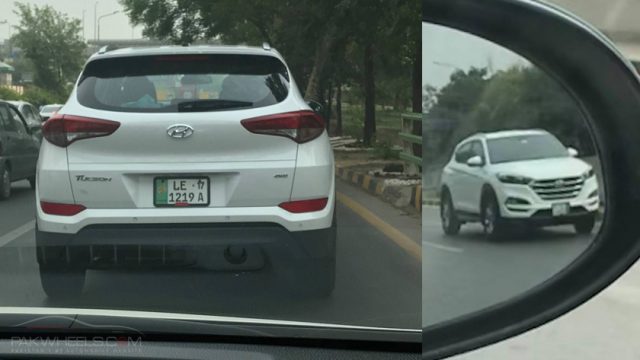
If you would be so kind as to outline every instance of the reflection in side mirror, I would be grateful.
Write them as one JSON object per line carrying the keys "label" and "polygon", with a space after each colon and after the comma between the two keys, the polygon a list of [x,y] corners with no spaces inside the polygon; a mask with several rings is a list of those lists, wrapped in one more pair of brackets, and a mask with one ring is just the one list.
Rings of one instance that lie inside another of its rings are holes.
{"label": "reflection in side mirror", "polygon": [[481,156],[476,155],[468,159],[467,162],[466,162],[468,166],[473,167],[480,167],[484,165],[484,162]]}
{"label": "reflection in side mirror", "polygon": [[577,150],[571,147],[570,147],[568,148],[567,149],[567,150],[570,156],[573,157],[577,157],[579,153]]}
{"label": "reflection in side mirror", "polygon": [[429,327],[485,309],[518,296],[550,279],[581,255],[599,231],[604,211],[601,194],[607,192],[601,177],[600,162],[594,141],[579,106],[568,92],[547,73],[516,53],[473,35],[441,26],[423,23],[423,47],[430,51],[423,53],[423,120],[428,131],[423,148],[423,182],[426,204],[423,208],[423,241],[430,249],[423,252],[423,327]]}

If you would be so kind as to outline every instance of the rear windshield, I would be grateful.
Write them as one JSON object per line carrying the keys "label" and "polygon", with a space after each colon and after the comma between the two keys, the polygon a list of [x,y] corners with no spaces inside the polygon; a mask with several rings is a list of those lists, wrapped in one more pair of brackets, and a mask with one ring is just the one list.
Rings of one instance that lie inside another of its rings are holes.
{"label": "rear windshield", "polygon": [[41,112],[46,113],[54,112],[59,110],[62,106],[44,106],[41,111]]}
{"label": "rear windshield", "polygon": [[271,56],[215,54],[216,55],[178,55],[144,56],[95,60],[87,64],[78,86],[78,101],[84,106],[104,110],[134,112],[178,112],[227,110],[263,107],[279,103],[287,97],[289,89],[289,78],[285,65],[279,60]]}

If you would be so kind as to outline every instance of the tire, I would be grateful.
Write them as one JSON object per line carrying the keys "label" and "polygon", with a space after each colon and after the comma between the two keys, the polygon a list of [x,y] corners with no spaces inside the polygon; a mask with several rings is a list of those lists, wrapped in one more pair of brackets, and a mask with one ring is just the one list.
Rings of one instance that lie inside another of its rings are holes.
{"label": "tire", "polygon": [[328,241],[330,245],[331,251],[328,257],[321,259],[316,259],[310,260],[300,266],[298,276],[300,294],[306,298],[317,298],[322,299],[330,297],[335,287],[336,259],[336,249],[337,227],[336,212],[334,209],[334,215],[329,233],[329,237]]}
{"label": "tire", "polygon": [[578,234],[590,234],[592,231],[595,225],[595,215],[591,214],[583,217],[578,220],[573,224],[576,232]]}
{"label": "tire", "polygon": [[11,173],[9,168],[5,165],[6,166],[2,166],[1,170],[0,179],[0,200],[5,200],[9,198],[11,194]]}
{"label": "tire", "polygon": [[34,190],[35,190],[36,186],[36,180],[35,176],[31,176],[33,177],[29,177],[28,180],[30,184],[31,189]]}
{"label": "tire", "polygon": [[457,217],[450,193],[448,190],[444,190],[441,197],[440,206],[440,212],[441,222],[443,230],[446,235],[456,235],[460,232],[461,224]]}
{"label": "tire", "polygon": [[50,300],[63,300],[76,297],[81,294],[84,286],[86,273],[88,262],[83,259],[88,259],[88,251],[83,247],[51,246],[43,235],[36,224],[35,232],[36,244],[36,258],[39,265],[39,271],[42,288]]}
{"label": "tire", "polygon": [[86,274],[86,269],[78,269],[58,267],[51,267],[40,265],[40,277],[42,287],[48,298],[54,300],[75,298],[81,294],[84,286]]}
{"label": "tire", "polygon": [[501,215],[497,200],[494,193],[489,193],[483,197],[483,200],[481,204],[481,223],[486,237],[492,240],[497,240],[501,239],[506,231],[506,225],[504,220]]}

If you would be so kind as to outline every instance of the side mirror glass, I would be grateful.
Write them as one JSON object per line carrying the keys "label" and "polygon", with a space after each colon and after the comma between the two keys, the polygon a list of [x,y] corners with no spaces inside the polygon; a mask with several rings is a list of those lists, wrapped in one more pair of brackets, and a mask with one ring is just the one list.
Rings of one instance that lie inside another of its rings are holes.
{"label": "side mirror glass", "polygon": [[[640,212],[640,194],[636,190],[640,175],[636,170],[640,149],[637,145],[640,126],[640,88],[636,72],[611,41],[592,26],[553,5],[534,1],[490,0],[423,0],[422,56],[424,128],[430,129],[423,146],[423,185],[425,200],[422,213],[423,225],[422,290],[423,358],[440,359],[484,346],[536,328],[576,308],[612,283],[640,258],[640,228],[636,222]],[[481,140],[488,156],[480,182],[451,160],[451,152],[472,139]],[[536,38],[526,31],[536,27]]]}
{"label": "side mirror glass", "polygon": [[313,111],[319,114],[324,116],[324,106],[320,103],[316,101],[310,100],[306,102],[312,110]]}
{"label": "side mirror glass", "polygon": [[572,157],[578,157],[579,153],[578,150],[575,149],[571,147],[569,147],[567,148],[568,154]]}
{"label": "side mirror glass", "polygon": [[481,156],[477,155],[472,157],[467,160],[466,164],[471,167],[480,167],[484,165],[484,161]]}

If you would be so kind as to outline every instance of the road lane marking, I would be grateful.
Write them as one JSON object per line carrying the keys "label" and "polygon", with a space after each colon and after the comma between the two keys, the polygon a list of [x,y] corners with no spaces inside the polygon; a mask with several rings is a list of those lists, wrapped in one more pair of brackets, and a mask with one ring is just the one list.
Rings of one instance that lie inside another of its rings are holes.
{"label": "road lane marking", "polygon": [[443,245],[436,243],[427,241],[423,241],[423,245],[426,245],[437,249],[446,251],[459,253],[464,252],[464,249],[450,246]]}
{"label": "road lane marking", "polygon": [[363,206],[343,193],[336,192],[337,199],[343,204],[353,211],[370,224],[381,232],[416,260],[421,261],[421,246],[403,233],[387,223]]}
{"label": "road lane marking", "polygon": [[0,237],[0,247],[7,245],[7,244],[28,232],[35,228],[35,219],[34,219],[11,231],[1,236]]}

